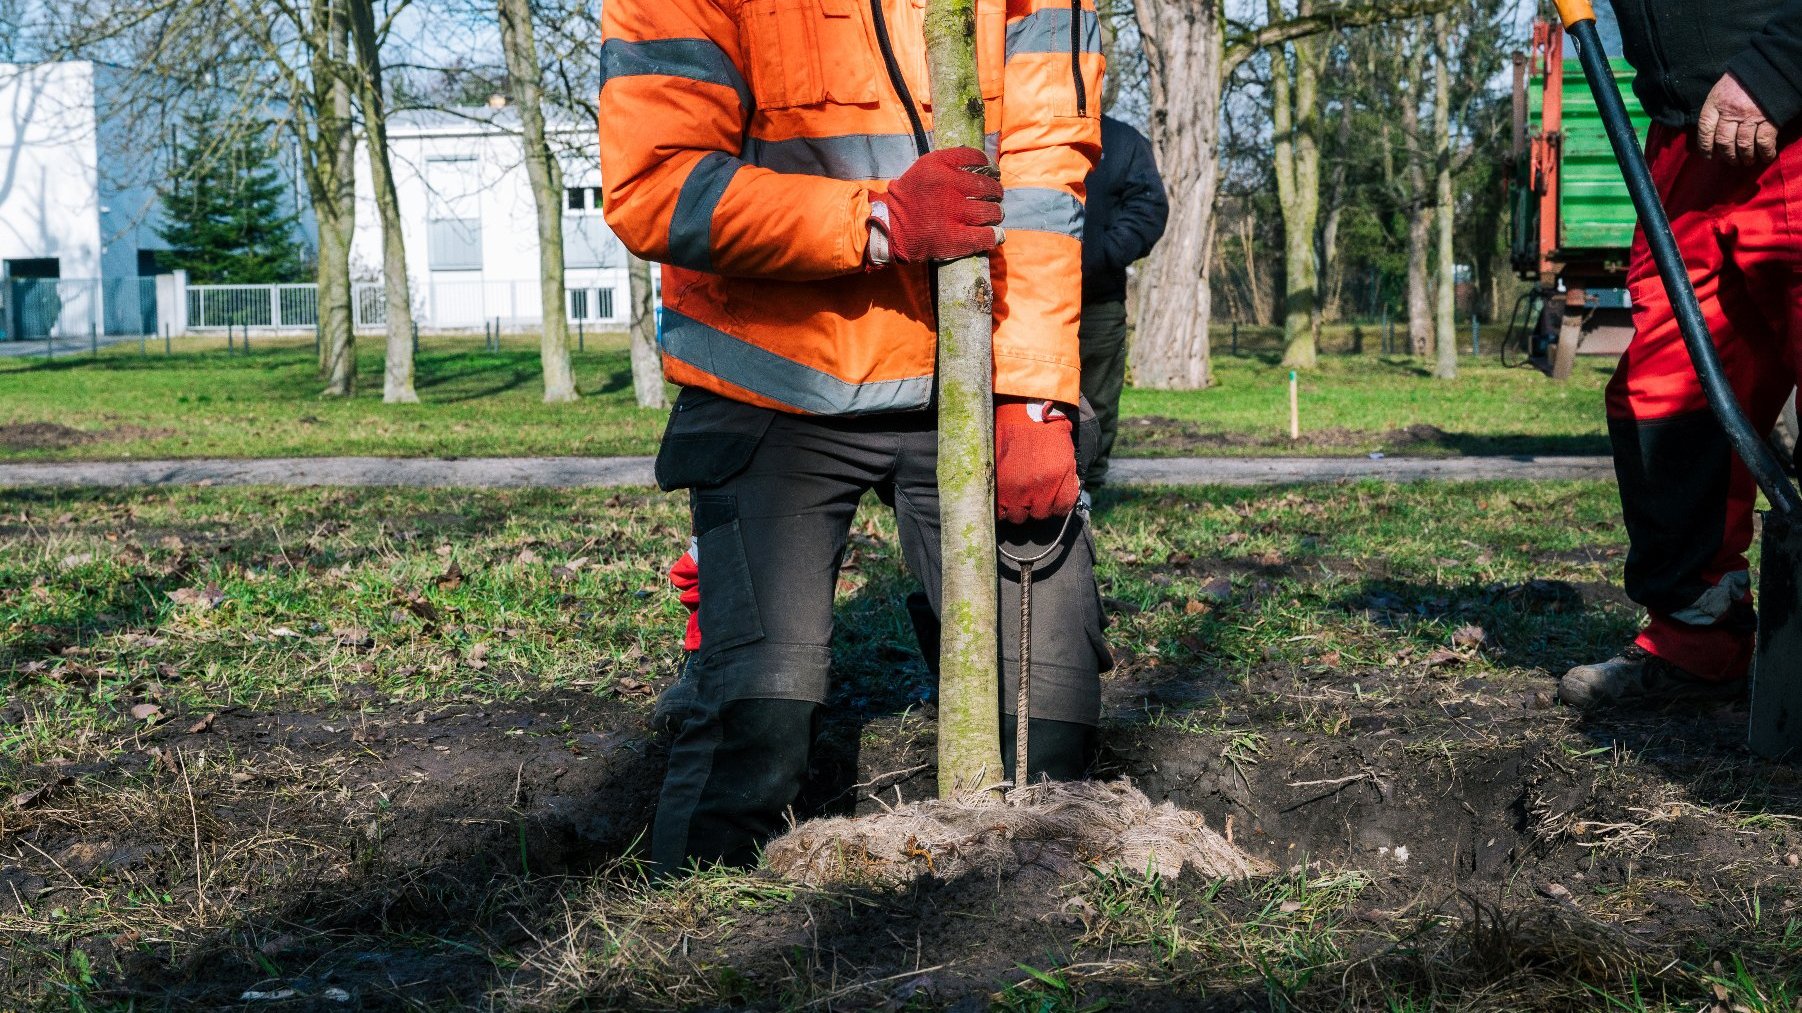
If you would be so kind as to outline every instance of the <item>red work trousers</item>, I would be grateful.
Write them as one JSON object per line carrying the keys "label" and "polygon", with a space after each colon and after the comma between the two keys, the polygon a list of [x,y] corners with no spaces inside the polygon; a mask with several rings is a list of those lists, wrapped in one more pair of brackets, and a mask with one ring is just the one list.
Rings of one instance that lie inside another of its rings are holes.
{"label": "red work trousers", "polygon": [[[1651,652],[1707,680],[1743,678],[1752,654],[1754,627],[1746,553],[1752,537],[1755,484],[1730,447],[1707,405],[1642,231],[1632,245],[1628,281],[1634,308],[1635,335],[1607,389],[1607,413],[1630,548],[1626,569],[1626,589],[1651,615],[1637,642]],[[1732,386],[1759,432],[1769,431],[1795,381],[1796,352],[1802,343],[1802,145],[1796,130],[1785,130],[1776,163],[1760,167],[1735,167],[1696,154],[1690,132],[1655,126],[1648,140],[1647,156],[1700,304]]]}

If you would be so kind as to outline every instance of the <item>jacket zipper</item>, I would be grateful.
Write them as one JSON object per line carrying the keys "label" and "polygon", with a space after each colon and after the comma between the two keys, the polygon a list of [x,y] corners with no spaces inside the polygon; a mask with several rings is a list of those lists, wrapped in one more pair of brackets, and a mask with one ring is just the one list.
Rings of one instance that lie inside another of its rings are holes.
{"label": "jacket zipper", "polygon": [[890,81],[906,111],[918,154],[922,157],[931,150],[930,141],[894,54],[887,28],[881,0],[870,0],[874,28]]}
{"label": "jacket zipper", "polygon": [[1071,0],[1071,60],[1078,116],[1087,117],[1087,95],[1080,62],[1080,57],[1082,50],[1082,0]]}

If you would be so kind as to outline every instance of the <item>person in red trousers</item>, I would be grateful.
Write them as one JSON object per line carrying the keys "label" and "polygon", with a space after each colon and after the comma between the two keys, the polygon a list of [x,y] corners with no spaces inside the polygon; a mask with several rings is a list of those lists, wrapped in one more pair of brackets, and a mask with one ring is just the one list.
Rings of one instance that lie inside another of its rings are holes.
{"label": "person in red trousers", "polygon": [[[1626,55],[1637,71],[1636,92],[1655,121],[1647,141],[1647,158],[1704,314],[1734,389],[1755,425],[1767,432],[1796,382],[1795,359],[1802,346],[1802,102],[1802,3],[1743,0],[1701,6],[1665,0],[1624,0],[1616,3]],[[1628,278],[1636,332],[1607,389],[1606,406],[1624,518],[1631,545],[1625,568],[1626,590],[1650,615],[1632,645],[1607,661],[1574,667],[1560,681],[1560,699],[1585,710],[1627,700],[1732,699],[1744,693],[1755,630],[1746,552],[1751,540],[1756,487],[1708,408],[1642,233],[1632,247]]]}

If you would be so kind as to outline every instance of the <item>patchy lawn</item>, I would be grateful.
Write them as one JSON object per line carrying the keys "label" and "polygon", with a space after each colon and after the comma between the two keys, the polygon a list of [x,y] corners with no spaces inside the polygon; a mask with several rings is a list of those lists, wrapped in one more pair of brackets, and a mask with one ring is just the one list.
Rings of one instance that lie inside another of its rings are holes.
{"label": "patchy lawn", "polygon": [[[622,335],[592,335],[574,363],[584,399],[577,405],[543,405],[535,336],[511,335],[498,353],[486,352],[477,338],[423,335],[418,363],[420,406],[380,404],[380,344],[366,339],[360,344],[361,392],[349,400],[321,399],[311,343],[260,338],[248,354],[227,355],[221,339],[187,339],[166,357],[155,343],[144,356],[130,343],[103,350],[98,359],[0,360],[0,460],[357,455],[431,456],[616,455],[653,453],[665,415],[634,406]],[[1554,384],[1533,371],[1502,368],[1493,357],[1466,360],[1459,381],[1435,381],[1420,364],[1404,357],[1329,355],[1301,381],[1303,439],[1288,440],[1287,374],[1272,352],[1216,357],[1217,387],[1205,392],[1126,391],[1120,455],[1363,454],[1606,453],[1601,391],[1607,369],[1586,358],[1570,383]]]}
{"label": "patchy lawn", "polygon": [[[1614,586],[1623,550],[1611,485],[1546,484],[1111,492],[1099,503],[1100,570],[1119,666],[1105,678],[1107,770],[1198,813],[1281,872],[1243,885],[1117,869],[924,882],[904,892],[804,890],[753,872],[650,885],[634,857],[661,775],[663,743],[647,722],[654,694],[674,675],[682,611],[660,576],[682,539],[680,499],[644,492],[209,489],[118,493],[0,491],[0,939],[0,1009],[563,1009],[1428,1010],[1791,1010],[1802,993],[1802,777],[1745,753],[1743,706],[1582,719],[1553,705],[1554,673],[1618,645],[1636,617]],[[860,517],[842,582],[836,697],[801,813],[863,811],[933,793],[934,701],[900,603],[910,588],[883,512]]]}

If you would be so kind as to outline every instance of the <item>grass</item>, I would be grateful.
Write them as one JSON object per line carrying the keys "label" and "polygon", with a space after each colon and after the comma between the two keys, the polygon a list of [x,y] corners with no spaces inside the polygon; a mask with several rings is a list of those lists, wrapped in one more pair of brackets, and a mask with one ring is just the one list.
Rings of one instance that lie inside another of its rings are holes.
{"label": "grass", "polygon": [[[665,415],[634,406],[622,335],[594,335],[574,361],[583,400],[575,405],[543,405],[534,336],[510,334],[499,352],[486,352],[478,338],[423,335],[418,363],[420,406],[381,405],[379,343],[360,342],[361,389],[353,399],[320,399],[311,344],[262,338],[249,354],[227,355],[221,339],[183,339],[167,357],[154,343],[145,356],[132,343],[104,349],[98,358],[0,359],[0,460],[387,455],[401,456],[630,455],[654,453]],[[1120,455],[1351,454],[1601,453],[1607,451],[1600,390],[1607,371],[1587,359],[1569,384],[1553,384],[1532,371],[1502,368],[1492,357],[1465,360],[1457,382],[1434,381],[1420,363],[1403,357],[1329,355],[1301,383],[1303,441],[1287,440],[1287,373],[1269,351],[1215,357],[1217,386],[1205,392],[1126,391]]]}
{"label": "grass", "polygon": [[[1523,855],[1562,852],[1573,865],[1451,886],[1366,859],[1332,866],[1281,846],[1286,830],[1240,815],[1239,834],[1261,840],[1285,870],[1263,882],[1214,883],[1103,868],[1023,898],[978,881],[897,896],[805,891],[758,876],[718,872],[672,884],[650,884],[630,851],[659,759],[633,737],[672,669],[683,615],[661,573],[685,539],[680,498],[639,491],[236,489],[0,492],[0,889],[0,1008],[133,1009],[227,1006],[246,990],[346,988],[408,1008],[946,1008],[962,986],[1001,1011],[1172,1008],[1339,1009],[1599,1009],[1792,1008],[1802,984],[1802,914],[1782,856],[1799,846],[1796,825],[1767,794],[1787,783],[1729,752],[1714,762],[1662,729],[1633,740],[1520,708],[1560,667],[1616,646],[1637,617],[1618,597],[1574,595],[1616,579],[1623,551],[1613,487],[1599,482],[1112,491],[1099,501],[1100,574],[1120,669],[1110,677],[1110,735],[1124,752],[1155,741],[1155,760],[1264,788],[1332,780],[1331,751],[1365,742],[1371,778],[1425,778],[1408,791],[1488,806],[1478,784],[1522,738],[1548,747],[1501,795],[1497,826],[1524,821]],[[908,590],[888,516],[874,508],[860,516],[841,590],[836,697],[870,759],[930,725],[930,691],[899,605]],[[1684,826],[1727,842],[1729,850],[1694,859]],[[1567,877],[1573,900],[1556,905],[1533,892],[1551,874]],[[1687,917],[1652,949],[1628,931]],[[433,986],[381,992],[367,967]],[[1408,732],[1378,740],[1373,715]]]}

